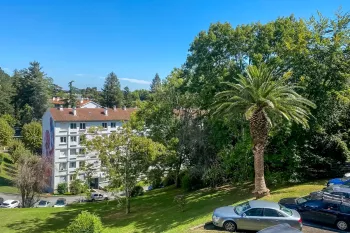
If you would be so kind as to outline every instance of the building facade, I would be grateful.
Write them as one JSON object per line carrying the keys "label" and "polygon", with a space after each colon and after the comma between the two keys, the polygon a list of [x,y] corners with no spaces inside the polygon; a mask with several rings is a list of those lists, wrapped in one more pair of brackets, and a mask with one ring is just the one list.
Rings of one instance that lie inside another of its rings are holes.
{"label": "building facade", "polygon": [[46,174],[50,177],[49,192],[55,192],[59,183],[67,183],[68,187],[73,178],[79,168],[78,179],[85,180],[85,173],[79,169],[90,164],[94,168],[93,181],[90,185],[95,188],[104,187],[107,183],[106,177],[100,168],[101,163],[96,152],[87,152],[85,148],[80,142],[83,137],[89,137],[88,129],[92,127],[103,127],[101,133],[105,134],[109,134],[117,130],[117,128],[122,126],[123,122],[128,121],[132,112],[137,109],[115,108],[111,109],[103,108],[65,108],[59,107],[48,109],[43,116],[42,121],[43,134],[42,136],[43,144],[42,148],[43,156],[46,156],[52,165],[52,168]]}

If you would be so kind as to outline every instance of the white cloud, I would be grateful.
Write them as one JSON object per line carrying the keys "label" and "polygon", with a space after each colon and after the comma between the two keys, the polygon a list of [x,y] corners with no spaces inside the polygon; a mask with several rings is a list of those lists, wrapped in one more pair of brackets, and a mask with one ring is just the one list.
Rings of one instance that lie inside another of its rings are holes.
{"label": "white cloud", "polygon": [[133,79],[129,78],[118,78],[121,80],[127,81],[133,83],[142,84],[146,84],[144,85],[148,84],[151,84],[151,82],[146,80]]}
{"label": "white cloud", "polygon": [[3,70],[8,72],[9,71],[11,70],[8,68],[2,68]]}
{"label": "white cloud", "polygon": [[74,74],[77,76],[84,76],[84,74],[78,73],[79,74]]}

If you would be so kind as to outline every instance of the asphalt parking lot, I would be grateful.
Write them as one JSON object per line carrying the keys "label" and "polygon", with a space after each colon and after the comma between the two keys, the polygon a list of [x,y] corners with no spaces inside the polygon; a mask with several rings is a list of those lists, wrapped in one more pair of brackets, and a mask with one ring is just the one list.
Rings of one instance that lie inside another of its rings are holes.
{"label": "asphalt parking lot", "polygon": [[[303,229],[302,232],[305,233],[344,233],[344,231],[339,231],[335,229],[311,223],[304,223]],[[225,231],[215,227],[214,225],[210,223],[206,223],[205,225],[200,226],[197,228],[192,228],[192,232],[197,233],[221,233],[225,232]],[[245,233],[244,231],[240,231],[241,233]]]}

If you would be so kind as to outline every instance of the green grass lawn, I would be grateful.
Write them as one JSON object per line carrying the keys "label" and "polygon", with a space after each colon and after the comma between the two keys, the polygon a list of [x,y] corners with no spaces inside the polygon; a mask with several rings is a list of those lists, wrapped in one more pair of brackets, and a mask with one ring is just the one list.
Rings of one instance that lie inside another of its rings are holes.
{"label": "green grass lawn", "polygon": [[0,193],[18,193],[18,190],[15,186],[14,188],[11,180],[14,176],[15,172],[15,169],[11,163],[4,161],[3,161],[0,166]]}
{"label": "green grass lawn", "polygon": [[[143,196],[133,199],[131,203],[131,214],[125,215],[123,207],[118,208],[115,201],[72,205],[63,209],[53,208],[10,209],[0,210],[0,233],[15,232],[62,232],[73,218],[83,210],[87,210],[101,216],[106,232],[130,233],[141,232],[189,232],[191,227],[210,221],[212,212],[216,208],[222,206],[235,204],[252,198],[251,191],[253,186],[249,185],[233,187],[229,186],[224,186],[214,191],[206,189],[193,192],[187,194],[187,204],[185,212],[180,212],[177,207],[173,202],[173,197],[184,192],[171,187],[163,189],[151,191]],[[281,198],[286,197],[305,195],[315,190],[319,190],[323,187],[324,181],[316,182],[297,185],[290,187],[272,189],[270,196],[263,199],[277,201]]]}

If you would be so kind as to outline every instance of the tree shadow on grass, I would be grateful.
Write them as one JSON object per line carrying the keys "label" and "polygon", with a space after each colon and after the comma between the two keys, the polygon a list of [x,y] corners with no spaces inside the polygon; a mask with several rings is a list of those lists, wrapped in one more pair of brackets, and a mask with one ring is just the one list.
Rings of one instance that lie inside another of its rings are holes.
{"label": "tree shadow on grass", "polygon": [[116,201],[83,204],[79,204],[66,207],[64,211],[50,213],[48,218],[44,219],[40,219],[35,217],[22,221],[16,221],[5,226],[14,231],[23,233],[26,232],[59,232],[64,230],[69,224],[81,211],[86,210],[101,217],[104,226],[108,228],[110,232],[163,232],[182,225],[189,224],[199,218],[209,218],[202,222],[210,221],[210,216],[212,211],[219,206],[228,205],[245,200],[252,197],[250,189],[238,188],[222,188],[215,190],[200,190],[186,194],[187,198],[187,203],[184,212],[181,212],[173,201],[175,196],[183,193],[181,189],[167,188],[153,191],[131,201],[131,213],[126,216],[124,207],[118,207]]}

